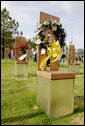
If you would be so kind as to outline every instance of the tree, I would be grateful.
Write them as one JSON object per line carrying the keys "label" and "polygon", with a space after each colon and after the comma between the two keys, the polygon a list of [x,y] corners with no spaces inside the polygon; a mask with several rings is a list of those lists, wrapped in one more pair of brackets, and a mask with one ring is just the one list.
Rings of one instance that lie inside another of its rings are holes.
{"label": "tree", "polygon": [[34,36],[32,40],[29,38],[26,43],[27,47],[29,47],[29,49],[30,49],[34,48],[32,49],[36,50],[37,44],[35,43]]}
{"label": "tree", "polygon": [[20,36],[24,35],[23,34],[22,30],[20,33]]}
{"label": "tree", "polygon": [[80,48],[78,50],[77,48],[77,53],[83,55],[84,53],[84,49]]}
{"label": "tree", "polygon": [[7,48],[12,48],[13,46],[14,41],[14,37],[17,33],[18,35],[18,30],[17,30],[19,26],[19,24],[16,20],[15,22],[15,19],[12,19],[9,14],[9,10],[8,12],[6,8],[5,7],[2,11],[1,9],[1,42],[2,54],[2,58],[4,58],[4,48],[9,47]]}

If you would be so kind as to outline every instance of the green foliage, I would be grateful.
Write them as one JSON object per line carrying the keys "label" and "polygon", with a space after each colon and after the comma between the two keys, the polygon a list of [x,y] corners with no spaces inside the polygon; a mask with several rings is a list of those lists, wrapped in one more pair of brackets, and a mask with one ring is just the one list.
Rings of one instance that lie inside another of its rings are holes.
{"label": "green foliage", "polygon": [[[48,19],[47,18],[47,22],[46,20],[43,24],[40,25],[36,31],[38,31],[37,36],[37,38],[41,40],[41,41],[40,45],[44,47],[44,46],[48,46],[46,47],[50,46],[50,39],[46,39],[45,31],[49,28],[50,29],[51,29],[55,37],[56,42],[58,40],[61,47],[62,49],[62,46],[65,46],[65,43],[64,43],[66,35],[65,30],[63,28],[61,23],[59,22],[61,21],[55,21],[57,20],[52,21]],[[49,43],[44,42],[46,41]],[[54,41],[53,39],[52,41]]]}
{"label": "green foliage", "polygon": [[30,38],[29,38],[26,43],[26,46],[30,48],[28,49],[33,49],[31,48],[36,49],[37,45],[35,42],[34,37],[32,41]]}
{"label": "green foliage", "polygon": [[84,54],[84,49],[80,48],[76,50],[78,51],[77,52],[80,54]]}
{"label": "green foliage", "polygon": [[1,11],[1,47],[3,48],[7,47],[12,48],[13,46],[14,40],[14,36],[19,32],[17,30],[19,26],[19,23],[10,17],[9,11],[5,8],[2,10]]}
{"label": "green foliage", "polygon": [[23,32],[21,30],[20,33],[21,37],[23,34]]}

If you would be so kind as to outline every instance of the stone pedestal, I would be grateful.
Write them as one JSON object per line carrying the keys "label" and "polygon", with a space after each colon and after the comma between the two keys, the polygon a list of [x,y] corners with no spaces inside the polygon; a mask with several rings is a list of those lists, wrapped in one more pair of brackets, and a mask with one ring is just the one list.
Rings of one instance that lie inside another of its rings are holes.
{"label": "stone pedestal", "polygon": [[69,64],[68,69],[69,72],[73,72],[77,74],[81,73],[80,72],[80,64],[76,63],[73,65],[74,64]]}
{"label": "stone pedestal", "polygon": [[15,62],[15,74],[18,78],[18,76],[23,76],[28,77],[28,62]]}
{"label": "stone pedestal", "polygon": [[56,118],[64,116],[70,114],[72,114],[74,109],[74,82],[75,74],[70,72],[66,72],[52,71],[38,71],[37,73],[38,77],[37,90],[37,101],[42,107],[50,117],[56,117]]}

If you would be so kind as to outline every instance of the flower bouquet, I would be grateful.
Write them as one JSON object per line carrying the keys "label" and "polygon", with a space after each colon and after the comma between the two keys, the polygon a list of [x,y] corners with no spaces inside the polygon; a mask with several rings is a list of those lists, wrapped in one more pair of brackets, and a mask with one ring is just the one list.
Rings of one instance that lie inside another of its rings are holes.
{"label": "flower bouquet", "polygon": [[[44,67],[49,58],[51,58],[51,56],[53,56],[55,60],[54,60],[50,62],[54,62],[60,58],[61,58],[62,55],[61,50],[62,46],[66,45],[65,44],[64,41],[66,36],[63,27],[62,29],[62,25],[60,21],[55,21],[57,20],[52,21],[48,19],[47,21],[46,21],[38,27],[37,32],[38,30],[37,35],[38,44],[43,48],[43,47],[46,48],[47,52],[48,55],[46,59],[43,59],[45,60],[41,63],[40,67],[42,71]],[[55,40],[49,41],[51,40],[50,37],[51,39],[52,34],[50,33],[49,32],[48,37],[49,39],[46,39],[45,31],[49,28],[49,30],[50,28],[55,37]]]}
{"label": "flower bouquet", "polygon": [[[45,41],[46,36],[45,33],[46,29],[50,28],[53,32],[56,38],[56,41],[59,40],[59,43],[61,47],[63,47],[61,46],[65,43],[64,42],[66,35],[64,29],[63,30],[62,25],[60,21],[55,21],[57,20],[52,21],[48,19],[46,20],[48,21],[46,21],[38,27],[37,32],[38,30],[37,35],[37,39],[40,39],[41,40],[41,44],[39,45],[44,46],[45,46],[46,42],[45,44],[46,39]],[[42,45],[42,43],[43,43],[43,44]]]}
{"label": "flower bouquet", "polygon": [[23,46],[19,46],[19,48],[21,51],[22,55],[25,54],[26,54],[26,49],[29,48],[25,45],[21,45]]}

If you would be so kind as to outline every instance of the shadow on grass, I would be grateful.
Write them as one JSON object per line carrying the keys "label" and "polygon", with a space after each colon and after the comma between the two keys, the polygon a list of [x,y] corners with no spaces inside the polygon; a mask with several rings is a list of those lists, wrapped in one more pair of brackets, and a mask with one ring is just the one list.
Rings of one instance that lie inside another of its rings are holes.
{"label": "shadow on grass", "polygon": [[81,74],[80,72],[80,75],[84,75],[83,71]]}
{"label": "shadow on grass", "polygon": [[84,75],[84,73],[74,73],[77,75]]}
{"label": "shadow on grass", "polygon": [[84,112],[84,96],[78,96],[74,98],[74,113]]}
{"label": "shadow on grass", "polygon": [[14,64],[15,63],[13,59],[13,61],[9,59],[5,59],[0,62],[3,64],[9,64],[13,63]]}
{"label": "shadow on grass", "polygon": [[32,74],[33,73],[28,73],[28,77],[37,77],[37,74],[36,73]]}
{"label": "shadow on grass", "polygon": [[83,78],[84,80],[84,73],[79,73],[81,74],[76,74],[76,78]]}
{"label": "shadow on grass", "polygon": [[61,68],[67,68],[69,66],[58,66]]}
{"label": "shadow on grass", "polygon": [[4,62],[6,63],[1,63],[4,64],[14,64],[11,62]]}
{"label": "shadow on grass", "polygon": [[2,125],[4,123],[9,123],[17,121],[21,121],[25,119],[32,118],[36,116],[38,116],[42,114],[46,114],[45,113],[44,111],[40,112],[41,111],[34,113],[20,116],[7,118],[1,120]]}
{"label": "shadow on grass", "polygon": [[80,68],[84,68],[84,66],[80,66]]}
{"label": "shadow on grass", "polygon": [[59,68],[63,69],[68,68],[68,66],[59,66]]}

